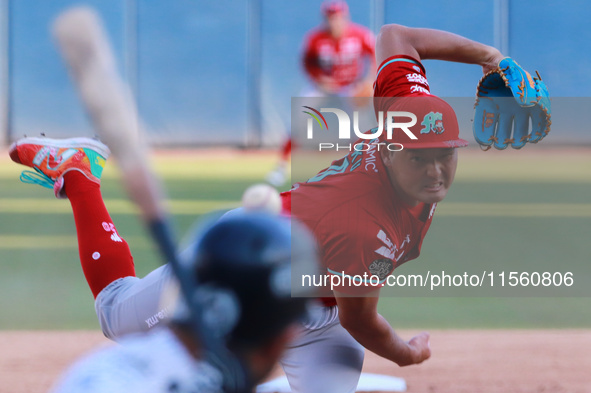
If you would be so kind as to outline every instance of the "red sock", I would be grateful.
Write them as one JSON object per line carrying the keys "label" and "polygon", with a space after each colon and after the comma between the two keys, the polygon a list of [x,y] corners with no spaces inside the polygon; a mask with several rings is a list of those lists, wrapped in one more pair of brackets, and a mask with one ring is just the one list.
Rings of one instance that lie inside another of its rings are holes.
{"label": "red sock", "polygon": [[118,234],[102,199],[99,185],[87,179],[84,175],[77,171],[69,171],[64,176],[66,192],[72,206],[77,233],[80,260],[83,271],[89,286],[95,298],[108,284],[120,278],[128,276],[135,276],[135,270],[131,253],[128,244]]}

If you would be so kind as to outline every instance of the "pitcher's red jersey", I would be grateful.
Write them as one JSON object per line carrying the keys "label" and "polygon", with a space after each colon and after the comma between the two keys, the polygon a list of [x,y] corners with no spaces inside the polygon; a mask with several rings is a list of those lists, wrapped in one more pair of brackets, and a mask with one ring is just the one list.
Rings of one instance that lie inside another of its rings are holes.
{"label": "pitcher's red jersey", "polygon": [[[363,294],[380,288],[394,268],[419,256],[422,242],[431,223],[436,204],[419,203],[416,207],[409,206],[399,197],[391,185],[386,169],[382,163],[378,149],[385,146],[371,143],[376,141],[363,141],[371,147],[364,151],[354,151],[332,164],[304,183],[298,183],[289,191],[282,194],[284,212],[289,212],[307,225],[314,234],[320,247],[324,264],[324,275],[338,275],[359,284],[341,286],[337,289],[348,294]],[[410,57],[398,56],[386,60],[380,67],[375,86],[375,95],[383,97],[407,96],[417,94],[430,94],[422,63]],[[336,304],[334,298],[327,298],[323,300],[327,306]],[[379,280],[369,280],[370,276],[378,276]]]}
{"label": "pitcher's red jersey", "polygon": [[[338,286],[338,290],[347,294],[363,294],[380,288],[395,267],[419,256],[422,241],[430,225],[436,205],[420,204],[416,207],[410,207],[400,199],[390,184],[386,170],[377,151],[377,144],[366,152],[352,152],[304,183],[298,183],[289,191],[282,194],[285,209],[291,209],[291,214],[306,224],[313,232],[320,246],[324,265],[323,275],[338,275],[347,279],[344,285]],[[335,304],[334,298],[325,299],[326,306]],[[370,276],[376,276],[380,279],[370,280]]]}

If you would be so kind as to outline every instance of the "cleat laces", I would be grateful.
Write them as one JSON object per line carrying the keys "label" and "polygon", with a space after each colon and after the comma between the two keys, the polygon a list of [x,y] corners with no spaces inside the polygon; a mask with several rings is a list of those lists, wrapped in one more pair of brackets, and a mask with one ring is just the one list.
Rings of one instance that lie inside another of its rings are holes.
{"label": "cleat laces", "polygon": [[34,184],[42,186],[46,188],[53,189],[55,181],[48,176],[44,174],[41,170],[36,167],[34,167],[35,172],[27,170],[23,171],[20,176],[21,182],[29,184]]}

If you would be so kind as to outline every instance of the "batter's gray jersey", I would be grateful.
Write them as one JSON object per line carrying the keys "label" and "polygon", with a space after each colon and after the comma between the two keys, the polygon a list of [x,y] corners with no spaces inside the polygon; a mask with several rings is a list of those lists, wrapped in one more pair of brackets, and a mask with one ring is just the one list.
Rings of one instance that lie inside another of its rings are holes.
{"label": "batter's gray jersey", "polygon": [[53,393],[148,393],[152,392],[221,393],[222,376],[218,370],[207,363],[199,361],[192,357],[169,329],[161,328],[144,335],[129,336],[121,340],[121,345],[116,345],[100,350],[78,362],[66,372],[53,389]]}

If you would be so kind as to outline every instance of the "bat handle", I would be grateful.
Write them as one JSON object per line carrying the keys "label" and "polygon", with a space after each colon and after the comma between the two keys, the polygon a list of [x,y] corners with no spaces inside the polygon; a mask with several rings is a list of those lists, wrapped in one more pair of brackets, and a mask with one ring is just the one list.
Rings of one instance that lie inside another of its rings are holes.
{"label": "bat handle", "polygon": [[176,247],[172,239],[172,229],[167,220],[160,218],[150,219],[148,226],[153,239],[157,239],[157,245],[161,253],[167,261],[171,262],[171,265],[177,265],[178,261],[176,251]]}
{"label": "bat handle", "polygon": [[[247,367],[243,364],[237,356],[230,353],[228,349],[220,345],[219,340],[209,335],[210,330],[205,327],[202,320],[202,312],[196,304],[188,304],[189,308],[193,309],[191,322],[195,336],[204,352],[206,360],[221,371],[224,377],[224,393],[252,393],[252,388]],[[177,256],[176,247],[172,239],[172,230],[169,224],[169,220],[160,218],[149,220],[148,225],[151,234],[157,241],[158,247],[163,256],[168,260],[174,274],[177,278],[182,296],[189,301],[193,298],[192,290],[196,286],[192,273],[184,271]]]}

